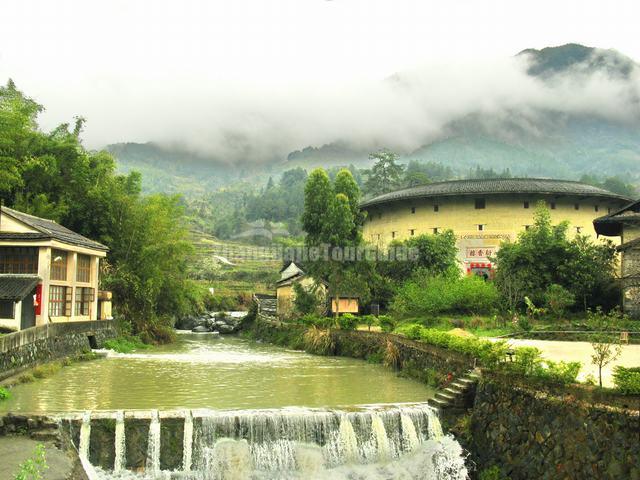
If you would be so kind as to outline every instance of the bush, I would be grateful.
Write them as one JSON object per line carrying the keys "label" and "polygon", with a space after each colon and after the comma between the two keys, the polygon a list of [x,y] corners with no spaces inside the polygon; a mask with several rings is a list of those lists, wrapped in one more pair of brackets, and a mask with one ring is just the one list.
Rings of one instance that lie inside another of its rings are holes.
{"label": "bush", "polygon": [[317,311],[320,301],[316,293],[303,287],[300,283],[293,283],[293,290],[295,295],[294,300],[294,306],[296,311],[301,314],[309,314],[314,313]]}
{"label": "bush", "polygon": [[407,324],[398,328],[397,332],[412,339],[422,341],[428,344],[458,352],[477,359],[484,368],[502,370],[520,375],[534,377],[551,383],[566,384],[575,382],[582,365],[578,362],[555,362],[543,360],[540,351],[533,347],[520,347],[515,349],[515,357],[513,362],[505,362],[509,348],[507,343],[503,341],[494,342],[474,337],[461,337],[438,330],[425,328],[417,324]]}
{"label": "bush", "polygon": [[451,274],[433,277],[424,271],[420,271],[401,286],[393,300],[391,308],[402,315],[418,316],[423,315],[434,315],[446,313],[484,314],[490,312],[495,306],[499,300],[498,291],[492,283],[474,276],[459,277]]}
{"label": "bush", "polygon": [[396,329],[398,322],[390,316],[384,315],[378,316],[378,321],[380,325],[382,331],[387,333],[392,332]]}
{"label": "bush", "polygon": [[628,395],[640,395],[640,367],[628,368],[620,366],[616,366],[614,369],[614,382],[617,389],[622,393]]}
{"label": "bush", "polygon": [[3,387],[0,387],[0,401],[7,400],[9,397],[10,399],[10,391]]}
{"label": "bush", "polygon": [[355,330],[358,324],[358,318],[354,315],[349,313],[345,313],[338,317],[338,326],[343,330]]}
{"label": "bush", "polygon": [[479,473],[478,480],[510,480],[509,477],[504,476],[498,466],[492,466],[492,467],[485,469]]}
{"label": "bush", "polygon": [[371,330],[371,327],[377,325],[378,323],[378,319],[376,316],[372,315],[365,315],[361,317],[361,319],[362,323],[368,326],[368,329]]}
{"label": "bush", "polygon": [[330,328],[333,324],[333,320],[332,318],[320,316],[316,314],[306,314],[298,319],[297,323],[299,323],[308,327],[315,326],[321,328]]}
{"label": "bush", "polygon": [[544,295],[545,304],[549,312],[557,319],[562,318],[567,308],[575,304],[575,296],[569,291],[560,285],[556,284],[552,284],[547,289]]}

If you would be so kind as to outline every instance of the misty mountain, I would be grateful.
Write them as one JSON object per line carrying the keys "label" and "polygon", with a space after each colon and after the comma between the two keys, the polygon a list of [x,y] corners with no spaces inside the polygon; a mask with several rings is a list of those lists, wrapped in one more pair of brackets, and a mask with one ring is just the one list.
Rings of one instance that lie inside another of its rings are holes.
{"label": "misty mountain", "polygon": [[256,182],[264,180],[260,169],[253,165],[248,166],[235,164],[229,164],[218,159],[191,152],[179,146],[166,146],[151,142],[146,143],[121,143],[108,145],[106,149],[116,157],[119,171],[125,173],[135,170],[142,173],[143,183],[143,190],[148,193],[160,192],[169,193],[182,193],[190,197],[200,196],[209,193],[234,182],[241,180],[255,178]]}
{"label": "misty mountain", "polygon": [[[517,105],[494,111],[468,111],[445,124],[436,135],[426,139],[420,148],[399,152],[403,161],[415,160],[441,163],[461,176],[478,167],[500,171],[508,169],[515,175],[577,179],[584,174],[603,176],[619,175],[640,186],[640,100],[637,95],[640,68],[636,62],[614,50],[606,50],[573,44],[556,47],[522,50],[513,59],[522,62],[523,75],[544,89],[560,85],[583,86],[591,81],[610,80],[620,87],[632,116],[614,119],[610,111],[606,116],[597,104],[586,110],[565,109],[560,96],[559,104]],[[347,140],[337,139],[321,146],[310,146],[290,153],[280,161],[253,163],[250,159],[233,165],[177,148],[166,148],[154,143],[112,145],[107,148],[116,156],[123,171],[136,169],[144,173],[144,190],[180,192],[193,196],[239,179],[262,185],[267,177],[294,167],[310,168],[352,164],[358,167],[369,166],[368,154],[378,149],[376,145],[354,147]],[[411,79],[398,72],[387,80],[397,89],[411,88]]]}

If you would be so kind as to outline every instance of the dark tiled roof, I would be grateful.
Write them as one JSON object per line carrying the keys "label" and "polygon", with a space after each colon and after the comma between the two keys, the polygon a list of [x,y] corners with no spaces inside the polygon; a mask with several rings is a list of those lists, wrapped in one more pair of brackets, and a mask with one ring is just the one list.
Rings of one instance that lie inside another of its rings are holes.
{"label": "dark tiled roof", "polygon": [[31,292],[40,280],[37,275],[2,274],[0,274],[0,300],[12,300],[16,301],[21,300]]}
{"label": "dark tiled roof", "polygon": [[626,201],[632,201],[628,198],[600,188],[578,182],[561,180],[524,178],[516,178],[512,179],[462,180],[435,183],[391,192],[372,198],[361,203],[361,207],[365,207],[397,201],[429,197],[480,195],[501,194],[535,194],[558,195],[570,195],[590,197],[598,197]]}
{"label": "dark tiled roof", "polygon": [[602,217],[600,217],[594,220],[594,228],[599,235],[614,236],[620,236],[622,233],[622,228],[623,222],[640,222],[640,199],[620,209]]}
{"label": "dark tiled roof", "polygon": [[36,230],[41,233],[19,233],[3,232],[0,237],[3,239],[28,240],[47,239],[54,239],[64,243],[98,250],[107,251],[108,247],[74,232],[59,224],[53,221],[23,213],[6,207],[2,207],[2,215],[6,214],[12,217]]}

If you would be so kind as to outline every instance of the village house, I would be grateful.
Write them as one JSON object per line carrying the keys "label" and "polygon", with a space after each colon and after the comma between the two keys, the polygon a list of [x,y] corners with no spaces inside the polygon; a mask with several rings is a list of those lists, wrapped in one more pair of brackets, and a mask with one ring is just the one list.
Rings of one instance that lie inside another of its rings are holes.
{"label": "village house", "polygon": [[[281,278],[276,282],[277,313],[279,317],[288,317],[293,314],[295,295],[294,284],[300,284],[306,291],[315,288],[320,288],[319,297],[325,297],[327,290],[325,283],[316,284],[315,279],[306,274],[296,263],[290,261],[280,272]],[[358,313],[359,309],[359,299],[355,296],[346,294],[337,300],[334,298],[331,299],[331,313]]]}
{"label": "village house", "polygon": [[617,248],[621,255],[621,275],[623,294],[623,307],[625,312],[635,317],[640,317],[640,200],[612,213],[594,220],[594,226],[597,233],[601,235],[616,237],[621,237],[621,244]]}
{"label": "village house", "polygon": [[23,213],[3,206],[0,210],[0,329],[16,331],[53,322],[87,321],[111,317],[110,292],[98,292],[100,259],[106,258],[108,247],[80,235],[52,221]]}

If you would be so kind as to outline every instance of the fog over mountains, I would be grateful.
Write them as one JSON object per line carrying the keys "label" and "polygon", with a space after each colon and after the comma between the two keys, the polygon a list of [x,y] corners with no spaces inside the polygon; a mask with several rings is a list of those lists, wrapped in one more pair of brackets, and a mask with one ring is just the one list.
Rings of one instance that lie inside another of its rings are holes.
{"label": "fog over mountains", "polygon": [[297,166],[368,165],[368,152],[387,147],[400,153],[404,161],[412,160],[443,163],[462,177],[477,166],[499,171],[508,168],[513,175],[565,178],[579,178],[582,174],[621,175],[638,185],[640,178],[640,65],[619,52],[569,44],[540,50],[530,49],[491,65],[428,65],[413,71],[400,72],[374,85],[355,85],[338,92],[319,92],[317,96],[296,92],[285,98],[277,95],[257,102],[254,111],[245,118],[254,120],[218,128],[196,140],[187,136],[181,143],[114,144],[106,147],[117,156],[122,170],[138,169],[143,172],[147,190],[182,191],[187,194],[207,191],[238,179],[262,181],[264,177]]}

